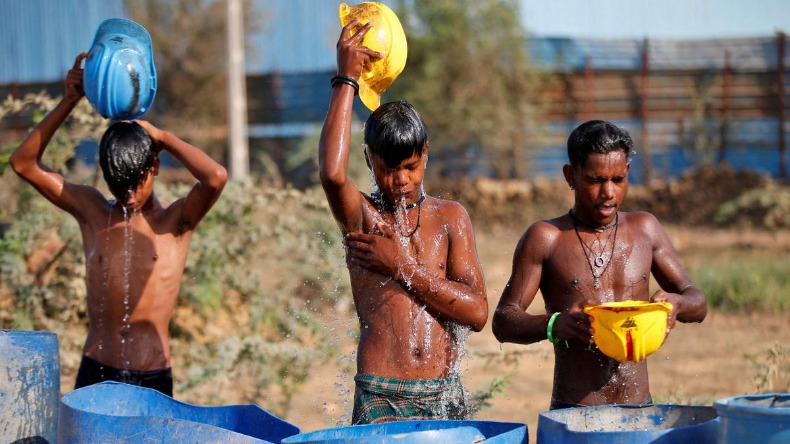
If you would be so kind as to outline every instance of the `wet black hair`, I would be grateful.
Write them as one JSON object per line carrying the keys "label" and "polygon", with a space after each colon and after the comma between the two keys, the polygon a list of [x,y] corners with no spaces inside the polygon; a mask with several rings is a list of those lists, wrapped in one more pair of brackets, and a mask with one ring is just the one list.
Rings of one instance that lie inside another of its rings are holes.
{"label": "wet black hair", "polygon": [[427,132],[424,122],[419,114],[409,102],[403,100],[382,104],[369,116],[364,125],[364,141],[369,151],[378,156],[389,166],[393,167],[416,154],[421,155],[428,141]]}
{"label": "wet black hair", "polygon": [[591,153],[604,154],[619,150],[623,151],[626,155],[629,163],[635,153],[631,136],[627,131],[609,122],[601,120],[591,120],[580,125],[571,133],[567,142],[567,152],[571,166],[583,165]]}
{"label": "wet black hair", "polygon": [[153,167],[157,154],[153,146],[151,138],[145,129],[136,122],[120,121],[112,124],[106,131],[101,140],[99,148],[99,160],[105,180],[111,192],[118,198],[125,198],[128,192],[140,186],[146,175]]}

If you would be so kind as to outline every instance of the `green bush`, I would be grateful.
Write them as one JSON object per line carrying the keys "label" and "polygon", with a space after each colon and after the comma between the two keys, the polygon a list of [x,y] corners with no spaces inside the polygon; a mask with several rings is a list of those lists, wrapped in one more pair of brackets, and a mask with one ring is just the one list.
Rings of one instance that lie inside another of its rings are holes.
{"label": "green bush", "polygon": [[757,260],[699,267],[692,273],[694,281],[699,288],[705,293],[709,306],[725,311],[784,311],[790,309],[790,258]]}
{"label": "green bush", "polygon": [[[249,182],[230,182],[216,205],[201,224],[193,237],[181,292],[182,316],[175,315],[172,329],[174,356],[178,353],[180,364],[186,371],[186,378],[177,387],[185,398],[195,397],[201,402],[254,402],[283,415],[292,396],[307,378],[311,364],[321,362],[330,357],[335,350],[332,331],[321,321],[321,316],[339,306],[348,306],[351,296],[338,232],[320,190],[268,189]],[[195,331],[195,316],[220,327],[216,330]],[[238,386],[239,380],[248,381],[241,390]]]}
{"label": "green bush", "polygon": [[790,188],[771,182],[765,186],[748,191],[737,198],[721,205],[715,215],[714,221],[720,224],[773,229],[785,229],[790,228]]}
{"label": "green bush", "polygon": [[[336,333],[321,320],[328,311],[351,317],[350,289],[344,264],[340,235],[320,190],[272,189],[258,182],[230,182],[219,200],[194,233],[179,297],[171,325],[172,358],[178,398],[192,403],[255,403],[275,413],[285,414],[291,398],[308,376],[311,366],[333,355]],[[63,389],[72,388],[87,329],[85,282],[85,260],[78,226],[71,216],[55,207],[5,167],[13,145],[3,148],[0,183],[11,198],[2,205],[2,220],[9,224],[0,241],[0,328],[53,331],[59,335]],[[78,140],[100,134],[107,122],[87,118],[93,114],[85,100],[54,137],[43,161],[74,183],[89,183],[96,175],[80,165],[68,164]],[[192,184],[177,180],[180,172],[163,170],[156,184],[156,194],[165,205],[186,194]],[[0,116],[31,108],[37,121],[56,103],[36,96],[22,101],[8,101],[0,105]],[[99,179],[98,188],[110,197],[103,181]]]}

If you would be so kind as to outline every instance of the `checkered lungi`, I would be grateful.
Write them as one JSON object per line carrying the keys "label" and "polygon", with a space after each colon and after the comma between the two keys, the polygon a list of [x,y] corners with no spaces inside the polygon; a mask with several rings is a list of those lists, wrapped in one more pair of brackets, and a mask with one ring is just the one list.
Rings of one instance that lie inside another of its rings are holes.
{"label": "checkered lungi", "polygon": [[443,378],[427,379],[397,379],[360,374],[354,377],[356,385],[352,418],[352,424],[366,424],[398,420],[427,419],[465,419],[467,415],[466,395],[458,375]]}

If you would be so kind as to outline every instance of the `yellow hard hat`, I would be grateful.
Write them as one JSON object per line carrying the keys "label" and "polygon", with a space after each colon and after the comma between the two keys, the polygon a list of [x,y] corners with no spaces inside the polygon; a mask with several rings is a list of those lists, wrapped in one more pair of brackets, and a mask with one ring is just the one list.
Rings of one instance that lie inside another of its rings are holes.
{"label": "yellow hard hat", "polygon": [[592,326],[594,330],[593,338],[598,349],[606,355],[622,363],[627,361],[640,362],[660,348],[666,336],[668,313],[673,309],[672,304],[664,302],[653,302],[629,300],[617,302],[611,302],[584,308],[584,312],[593,317]]}
{"label": "yellow hard hat", "polygon": [[345,26],[354,19],[358,20],[362,26],[372,21],[373,25],[369,30],[362,41],[362,45],[383,54],[383,58],[373,62],[370,70],[362,73],[359,82],[359,95],[363,103],[371,110],[377,109],[380,104],[380,96],[394,81],[403,70],[405,66],[407,55],[407,44],[405,34],[398,18],[390,8],[380,2],[364,2],[351,7],[344,3],[339,6],[339,14],[341,26]]}

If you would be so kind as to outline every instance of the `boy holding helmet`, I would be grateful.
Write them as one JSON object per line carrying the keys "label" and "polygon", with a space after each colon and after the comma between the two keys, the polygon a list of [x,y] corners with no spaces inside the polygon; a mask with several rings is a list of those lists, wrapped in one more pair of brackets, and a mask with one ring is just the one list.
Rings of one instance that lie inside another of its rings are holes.
{"label": "boy holding helmet", "polygon": [[[584,312],[585,307],[613,301],[651,301],[671,304],[665,329],[658,332],[662,340],[677,320],[681,322],[700,322],[706,317],[707,307],[703,293],[695,287],[681,264],[667,235],[656,218],[647,212],[619,212],[627,191],[633,143],[628,132],[608,122],[596,120],[583,123],[573,131],[567,142],[569,164],[563,167],[564,178],[574,194],[575,202],[569,213],[550,220],[535,222],[523,235],[514,254],[512,274],[493,317],[493,332],[499,341],[526,344],[548,339],[554,344],[555,364],[551,409],[608,404],[652,404],[648,380],[647,363],[640,358],[623,362],[606,355],[594,346],[590,315]],[[526,312],[540,289],[547,315],[533,315]],[[649,296],[649,279],[651,272],[662,289]],[[636,340],[643,331],[635,329],[631,332]],[[636,321],[625,319],[631,326]]]}
{"label": "boy holding helmet", "polygon": [[[86,260],[86,276],[89,328],[76,383],[77,388],[107,380],[114,380],[155,389],[171,396],[173,392],[168,327],[179,290],[191,237],[197,225],[217,200],[227,180],[226,170],[200,150],[145,121],[119,121],[111,124],[100,142],[100,162],[105,179],[116,200],[107,200],[96,188],[71,183],[42,163],[41,158],[51,138],[84,95],[82,61],[88,53],[78,55],[67,76],[65,95],[61,101],[31,132],[11,156],[10,164],[16,173],[32,185],[53,204],[74,216],[80,228]],[[158,153],[164,149],[182,162],[198,181],[185,197],[165,207],[155,196],[153,186],[159,167]]]}
{"label": "boy holding helmet", "polygon": [[457,203],[429,196],[424,191],[422,183],[428,158],[428,141],[424,123],[412,106],[404,101],[382,104],[366,120],[364,131],[366,161],[374,176],[377,189],[370,195],[363,194],[347,174],[350,146],[352,106],[360,77],[383,55],[362,45],[363,37],[372,30],[370,22],[363,26],[353,18],[343,27],[337,46],[338,76],[332,81],[333,91],[319,146],[320,176],[331,210],[345,237],[346,256],[356,310],[360,323],[355,396],[352,423],[361,424],[404,419],[461,419],[466,417],[465,395],[459,377],[459,363],[464,341],[470,331],[480,331],[487,321],[488,308],[482,271],[478,260],[471,222],[464,208]]}

